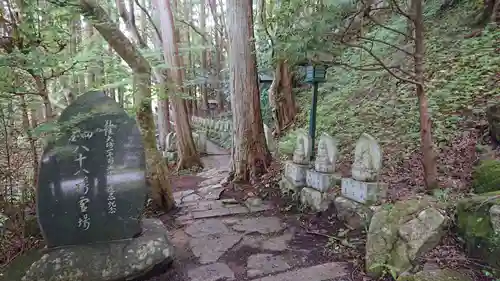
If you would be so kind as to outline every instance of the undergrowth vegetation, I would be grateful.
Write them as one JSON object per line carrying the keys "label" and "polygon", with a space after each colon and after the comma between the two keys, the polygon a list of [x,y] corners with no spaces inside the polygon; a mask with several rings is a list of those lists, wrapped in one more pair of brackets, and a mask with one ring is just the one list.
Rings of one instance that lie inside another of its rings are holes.
{"label": "undergrowth vegetation", "polygon": [[[466,124],[483,119],[485,108],[489,101],[500,100],[500,56],[497,51],[500,41],[500,32],[498,28],[486,28],[479,37],[466,38],[473,30],[468,24],[467,19],[478,9],[475,1],[463,1],[456,7],[443,13],[439,12],[440,0],[425,1],[425,53],[426,88],[433,125],[433,134],[435,145],[438,150],[451,145],[453,138],[460,134]],[[419,149],[419,120],[418,103],[413,86],[397,79],[384,70],[376,71],[360,71],[349,68],[333,67],[328,70],[327,82],[320,85],[317,113],[317,133],[326,132],[340,140],[341,161],[351,156],[353,147],[356,141],[363,132],[369,133],[378,139],[386,155],[390,153],[391,162],[403,161]],[[294,129],[280,139],[281,154],[292,155],[295,142],[295,135],[298,129],[307,129],[308,125],[312,90],[297,91],[298,104],[302,107]],[[369,42],[371,50],[389,64],[397,64],[407,69],[412,69],[413,60],[402,52],[384,44]],[[402,49],[411,48],[411,44],[406,44],[398,34],[380,27],[371,27],[367,36],[376,38],[397,45]],[[374,62],[369,55],[361,53],[357,50],[347,49],[342,53],[341,61],[350,65],[370,64]],[[406,22],[402,15],[394,15],[386,20],[386,25],[405,33]]]}

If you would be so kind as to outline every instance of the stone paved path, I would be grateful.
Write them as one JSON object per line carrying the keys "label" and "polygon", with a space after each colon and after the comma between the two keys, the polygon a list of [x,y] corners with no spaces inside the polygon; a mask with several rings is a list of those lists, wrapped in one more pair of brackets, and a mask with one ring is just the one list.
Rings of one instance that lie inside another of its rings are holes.
{"label": "stone paved path", "polygon": [[254,198],[241,203],[231,199],[219,199],[223,188],[220,183],[227,177],[228,155],[206,156],[205,163],[207,168],[197,176],[207,178],[194,189],[175,192],[174,196],[180,209],[176,217],[176,222],[183,227],[171,232],[172,242],[176,249],[177,266],[172,270],[177,273],[156,280],[221,281],[227,280],[272,281],[344,281],[349,280],[348,264],[335,262],[315,264],[308,263],[304,250],[290,246],[290,241],[294,239],[295,232],[293,228],[287,226],[278,216],[272,215],[274,207],[271,203]]}

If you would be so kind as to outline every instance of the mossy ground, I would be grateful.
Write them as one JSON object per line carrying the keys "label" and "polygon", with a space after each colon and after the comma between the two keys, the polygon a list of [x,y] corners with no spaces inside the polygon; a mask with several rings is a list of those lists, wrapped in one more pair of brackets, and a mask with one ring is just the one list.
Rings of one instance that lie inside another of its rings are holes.
{"label": "mossy ground", "polygon": [[473,176],[473,186],[474,192],[479,194],[489,192],[500,190],[500,161],[496,160],[486,160],[481,163],[474,171]]}

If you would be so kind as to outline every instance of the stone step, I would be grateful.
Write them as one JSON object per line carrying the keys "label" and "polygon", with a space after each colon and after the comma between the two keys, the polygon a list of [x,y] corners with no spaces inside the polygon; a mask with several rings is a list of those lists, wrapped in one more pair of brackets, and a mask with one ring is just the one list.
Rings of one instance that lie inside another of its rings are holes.
{"label": "stone step", "polygon": [[333,280],[337,278],[345,277],[350,273],[347,267],[347,263],[335,262],[327,263],[306,268],[302,268],[293,270],[270,276],[253,279],[250,281],[322,281]]}

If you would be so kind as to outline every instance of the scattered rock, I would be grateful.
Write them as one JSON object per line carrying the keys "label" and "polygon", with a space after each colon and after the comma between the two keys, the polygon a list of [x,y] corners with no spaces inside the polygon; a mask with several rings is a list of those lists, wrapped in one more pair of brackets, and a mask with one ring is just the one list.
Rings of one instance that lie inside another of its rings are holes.
{"label": "scattered rock", "polygon": [[231,270],[226,264],[222,263],[216,263],[208,265],[202,266],[188,271],[188,276],[190,281],[214,281],[235,280],[234,274]]}
{"label": "scattered rock", "polygon": [[257,217],[255,218],[250,218],[241,220],[237,223],[232,226],[234,230],[247,233],[258,232],[262,234],[268,234],[281,231],[285,227],[282,223],[280,219],[276,217]]}
{"label": "scattered rock", "polygon": [[282,256],[275,256],[271,254],[256,254],[249,257],[247,263],[247,277],[253,277],[266,274],[274,273],[287,270],[291,267],[285,260]]}
{"label": "scattered rock", "polygon": [[110,243],[102,243],[91,245],[83,245],[59,248],[49,251],[31,266],[22,279],[23,281],[40,280],[67,281],[82,281],[91,280],[95,281],[128,280],[140,277],[152,270],[156,265],[170,264],[173,260],[173,246],[169,243],[166,227],[157,219],[144,219],[143,224],[143,233],[138,237],[130,240],[114,241]]}
{"label": "scattered rock", "polygon": [[244,235],[238,234],[222,234],[224,235],[212,236],[207,236],[198,238],[194,238],[190,240],[190,247],[194,255],[199,258],[201,264],[207,264],[212,262],[216,262],[225,252],[239,242]]}
{"label": "scattered rock", "polygon": [[337,212],[337,217],[350,227],[354,229],[361,229],[369,225],[374,212],[368,207],[362,204],[346,198],[341,196],[339,196],[334,200],[334,204]]}

